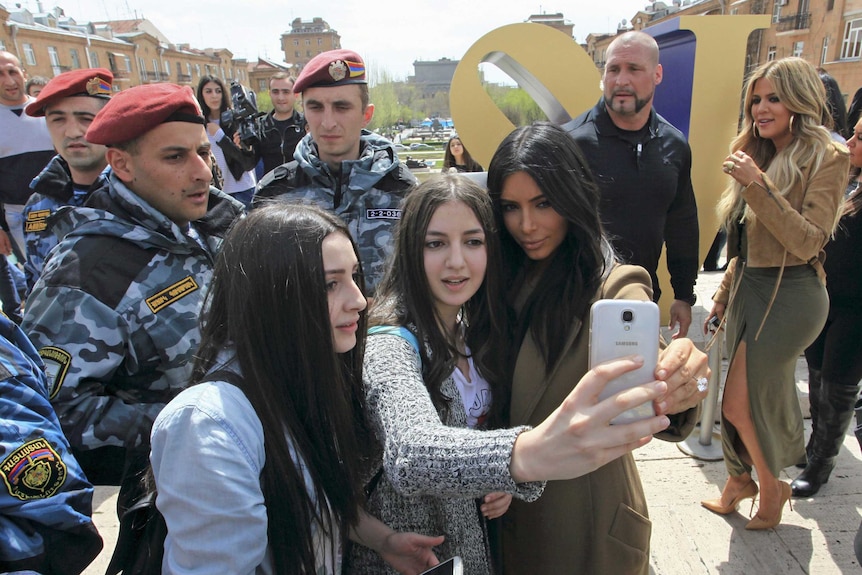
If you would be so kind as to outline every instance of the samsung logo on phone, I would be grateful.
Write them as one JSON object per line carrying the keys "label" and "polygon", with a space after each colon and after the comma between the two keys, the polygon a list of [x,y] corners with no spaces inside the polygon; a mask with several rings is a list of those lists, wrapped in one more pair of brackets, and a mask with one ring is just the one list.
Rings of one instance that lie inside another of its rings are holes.
{"label": "samsung logo on phone", "polygon": [[638,346],[638,342],[636,341],[616,341],[615,344],[617,346]]}

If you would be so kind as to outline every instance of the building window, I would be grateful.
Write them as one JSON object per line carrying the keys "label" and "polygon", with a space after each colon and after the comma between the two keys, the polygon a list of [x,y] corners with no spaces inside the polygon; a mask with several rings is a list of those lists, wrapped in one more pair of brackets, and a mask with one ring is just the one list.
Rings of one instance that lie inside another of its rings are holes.
{"label": "building window", "polygon": [[306,52],[306,56],[311,58],[312,54],[311,50],[307,50]]}
{"label": "building window", "polygon": [[300,51],[295,51],[295,58],[299,58],[300,56]]}
{"label": "building window", "polygon": [[825,36],[823,39],[821,54],[820,64],[822,65],[826,63],[828,59],[829,40],[829,36]]}
{"label": "building window", "polygon": [[307,46],[311,44],[311,43],[310,39],[305,39],[305,45],[307,45]]}
{"label": "building window", "polygon": [[774,24],[779,22],[781,17],[781,7],[782,5],[781,0],[776,0],[773,10],[772,23]]}
{"label": "building window", "polygon": [[142,57],[138,59],[138,64],[139,70],[142,80],[146,80],[146,70],[145,63]]}
{"label": "building window", "polygon": [[95,50],[88,49],[88,59],[90,68],[95,68],[100,67],[98,55]]}
{"label": "building window", "polygon": [[258,92],[263,92],[267,90],[268,90],[267,81],[264,79],[259,79],[258,82],[259,87]]}
{"label": "building window", "polygon": [[199,64],[195,64],[195,73],[199,78],[201,75],[201,69]]}
{"label": "building window", "polygon": [[132,71],[131,59],[127,56],[124,56],[124,61],[127,73]]}
{"label": "building window", "polygon": [[186,63],[187,76],[188,75],[190,79],[192,75],[192,67],[190,63]]}
{"label": "building window", "polygon": [[80,69],[81,67],[80,59],[77,48],[73,48],[69,50],[71,59],[72,69]]}
{"label": "building window", "polygon": [[293,45],[295,46],[299,46],[299,40],[295,40],[297,39],[293,40]]}
{"label": "building window", "polygon": [[52,71],[54,75],[61,73],[59,56],[56,47],[50,46],[46,49],[48,50],[49,58],[52,67]]}
{"label": "building window", "polygon": [[862,53],[862,19],[847,21],[842,46],[841,59],[858,59]]}
{"label": "building window", "polygon": [[776,46],[770,46],[768,47],[767,56],[767,61],[771,61],[775,60],[776,56]]}
{"label": "building window", "polygon": [[322,45],[323,44],[323,40],[322,38],[318,38],[317,41],[318,46]]}
{"label": "building window", "polygon": [[165,74],[168,76],[170,76],[171,71],[171,67],[169,61],[165,59],[164,64]]}
{"label": "building window", "polygon": [[802,57],[803,53],[804,45],[804,41],[798,41],[793,43],[792,56],[797,57]]}
{"label": "building window", "polygon": [[0,40],[0,50],[6,51],[6,47],[5,43],[1,38]]}
{"label": "building window", "polygon": [[32,66],[36,65],[35,53],[33,49],[32,44],[28,43],[24,43],[23,46],[26,64]]}

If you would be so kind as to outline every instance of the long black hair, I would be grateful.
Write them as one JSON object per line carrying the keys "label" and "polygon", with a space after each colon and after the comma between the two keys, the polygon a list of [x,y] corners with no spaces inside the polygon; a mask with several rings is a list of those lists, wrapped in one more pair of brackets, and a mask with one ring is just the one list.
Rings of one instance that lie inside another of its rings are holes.
{"label": "long black hair", "polygon": [[443,168],[456,168],[456,159],[454,155],[451,151],[451,142],[457,139],[461,143],[463,151],[463,158],[464,162],[462,165],[466,167],[466,172],[479,172],[483,171],[481,165],[473,159],[463,142],[458,135],[454,135],[447,142],[444,155]]}
{"label": "long black hair", "polygon": [[423,379],[432,401],[439,412],[445,415],[450,399],[441,394],[441,386],[454,370],[459,354],[456,341],[442,328],[425,271],[424,256],[427,229],[434,214],[441,205],[451,202],[461,202],[474,213],[484,232],[487,261],[485,279],[477,291],[464,306],[462,311],[466,324],[466,342],[473,355],[474,365],[491,387],[493,396],[490,420],[492,425],[501,425],[503,418],[501,411],[508,396],[508,371],[505,360],[505,334],[508,324],[504,301],[499,240],[491,203],[486,192],[471,180],[463,176],[452,174],[429,179],[410,192],[402,206],[402,216],[397,226],[394,257],[379,287],[369,317],[370,325],[401,325],[415,327],[417,340],[428,344],[421,347]]}
{"label": "long black hair", "polygon": [[220,108],[215,115],[219,119],[221,114],[230,108],[230,104],[229,93],[223,81],[218,77],[210,75],[205,75],[200,78],[196,94],[198,102],[204,114],[205,118],[209,121],[213,113],[206,103],[203,93],[204,87],[209,83],[215,83],[222,89],[222,96]]}
{"label": "long black hair", "polygon": [[561,354],[573,321],[586,317],[591,302],[600,286],[605,269],[606,245],[599,214],[599,192],[583,155],[574,140],[560,128],[550,123],[542,122],[516,129],[504,139],[493,156],[488,172],[488,186],[501,239],[506,286],[521,286],[529,270],[534,266],[506,228],[501,207],[501,197],[506,178],[521,171],[532,178],[555,211],[567,221],[568,227],[564,241],[542,266],[542,277],[518,316],[518,335],[523,338],[528,327],[544,358],[547,372],[551,370]]}
{"label": "long black hair", "polygon": [[[330,509],[342,535],[357,524],[362,497],[359,461],[367,434],[361,376],[366,321],[362,313],[353,350],[337,355],[333,345],[321,244],[330,233],[351,237],[342,220],[317,208],[274,202],[251,213],[233,227],[218,255],[201,325],[202,339],[193,374],[195,383],[216,366],[217,356],[223,349],[233,347],[243,376],[242,388],[263,426],[266,458],[261,478],[267,512],[269,542],[276,573],[313,573],[315,561],[311,524],[315,522],[331,536],[335,531],[329,516]],[[291,454],[290,442],[304,462],[314,485],[306,487],[301,467]]]}

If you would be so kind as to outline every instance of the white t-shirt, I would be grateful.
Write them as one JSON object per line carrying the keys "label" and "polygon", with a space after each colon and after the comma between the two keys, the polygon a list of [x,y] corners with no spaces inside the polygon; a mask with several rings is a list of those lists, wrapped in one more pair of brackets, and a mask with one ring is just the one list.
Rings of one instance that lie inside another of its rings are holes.
{"label": "white t-shirt", "polygon": [[[461,396],[467,417],[468,426],[473,429],[484,423],[490,410],[492,400],[490,386],[486,380],[476,371],[472,357],[468,357],[468,365],[469,381],[457,366],[453,372],[453,378]],[[468,348],[467,354],[471,353]]]}

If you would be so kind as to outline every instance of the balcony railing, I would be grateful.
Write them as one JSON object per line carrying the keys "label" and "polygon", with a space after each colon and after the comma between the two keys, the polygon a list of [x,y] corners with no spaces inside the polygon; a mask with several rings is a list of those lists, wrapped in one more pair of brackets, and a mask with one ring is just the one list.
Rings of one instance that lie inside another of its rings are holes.
{"label": "balcony railing", "polygon": [[804,12],[806,13],[801,13],[791,16],[780,18],[776,27],[778,32],[808,29],[810,26],[810,12]]}
{"label": "balcony railing", "polygon": [[178,82],[191,82],[192,78],[192,76],[188,74],[178,74]]}

